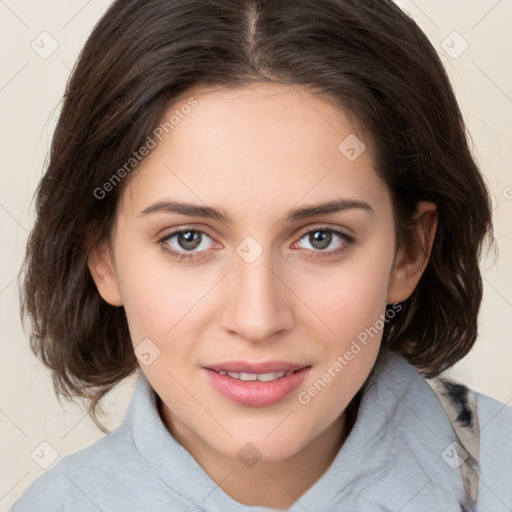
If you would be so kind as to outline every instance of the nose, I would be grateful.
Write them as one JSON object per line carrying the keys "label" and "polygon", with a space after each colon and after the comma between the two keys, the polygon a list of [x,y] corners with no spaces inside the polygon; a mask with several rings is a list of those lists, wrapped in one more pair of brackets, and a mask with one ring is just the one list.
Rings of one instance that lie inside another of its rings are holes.
{"label": "nose", "polygon": [[227,331],[251,342],[263,342],[270,339],[274,339],[276,334],[290,330],[294,322],[293,307],[293,295],[276,268],[273,268],[269,251],[264,251],[257,259],[250,264],[234,253],[234,267],[227,277],[226,288],[226,298],[222,315],[222,327]]}

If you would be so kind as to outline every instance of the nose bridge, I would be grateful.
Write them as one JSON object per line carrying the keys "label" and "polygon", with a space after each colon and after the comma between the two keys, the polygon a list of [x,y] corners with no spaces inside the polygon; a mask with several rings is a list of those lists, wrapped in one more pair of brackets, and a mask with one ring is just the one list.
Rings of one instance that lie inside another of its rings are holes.
{"label": "nose bridge", "polygon": [[233,269],[229,274],[229,293],[225,303],[222,318],[224,328],[252,341],[265,340],[276,332],[289,328],[293,317],[285,287],[278,277],[278,270],[274,268],[271,248],[264,248],[252,239],[246,240],[237,247],[236,252],[233,256]]}

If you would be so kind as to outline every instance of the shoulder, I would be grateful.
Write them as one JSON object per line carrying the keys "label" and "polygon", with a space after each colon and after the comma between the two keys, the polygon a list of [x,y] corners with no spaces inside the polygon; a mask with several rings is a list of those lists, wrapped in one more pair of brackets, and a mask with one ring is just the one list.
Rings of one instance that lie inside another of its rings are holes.
{"label": "shoulder", "polygon": [[478,510],[509,511],[512,507],[512,488],[510,484],[510,475],[512,475],[512,408],[501,402],[484,394],[475,392],[477,398],[480,438],[480,479],[478,505]]}
{"label": "shoulder", "polygon": [[482,420],[491,428],[497,429],[508,428],[508,433],[510,436],[510,428],[512,424],[512,407],[497,400],[485,394],[474,391],[477,397],[478,408],[481,424]]}
{"label": "shoulder", "polygon": [[30,484],[18,501],[14,503],[9,512],[55,512],[72,510],[76,512],[96,512],[102,508],[96,497],[103,496],[113,482],[121,480],[123,472],[137,464],[136,458],[137,454],[129,431],[123,428],[118,428],[86,448],[65,457]]}
{"label": "shoulder", "polygon": [[492,455],[497,455],[495,463],[499,464],[501,459],[510,466],[512,465],[512,407],[482,393],[474,392],[477,400],[477,406],[481,444],[481,455],[488,457]]}

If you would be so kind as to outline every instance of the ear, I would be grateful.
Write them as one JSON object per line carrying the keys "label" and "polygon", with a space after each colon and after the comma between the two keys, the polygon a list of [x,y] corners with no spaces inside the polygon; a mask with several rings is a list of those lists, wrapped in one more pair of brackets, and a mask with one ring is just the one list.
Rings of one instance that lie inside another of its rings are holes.
{"label": "ear", "polygon": [[88,260],[88,266],[99,293],[106,302],[113,306],[121,306],[123,303],[119,287],[109,244],[105,243],[94,247],[89,251]]}
{"label": "ear", "polygon": [[437,227],[438,217],[437,207],[432,203],[423,201],[418,203],[414,218],[414,223],[409,229],[406,247],[398,249],[390,276],[388,287],[387,303],[390,304],[404,301],[413,293],[428,263]]}

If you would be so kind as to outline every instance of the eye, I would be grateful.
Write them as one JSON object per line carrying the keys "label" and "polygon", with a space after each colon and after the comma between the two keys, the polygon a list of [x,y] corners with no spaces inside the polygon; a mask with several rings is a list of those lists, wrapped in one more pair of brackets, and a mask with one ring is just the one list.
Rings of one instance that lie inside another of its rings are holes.
{"label": "eye", "polygon": [[175,231],[167,235],[159,240],[163,250],[172,256],[179,259],[196,257],[200,255],[195,253],[201,253],[211,249],[212,244],[208,242],[208,240],[212,241],[211,237],[204,231],[199,229],[184,229]]}
{"label": "eye", "polygon": [[[188,259],[188,260],[197,259],[206,256],[214,244],[212,238],[204,231],[200,229],[183,228],[166,235],[158,241],[164,251],[170,256],[179,260]],[[324,257],[340,255],[349,249],[356,241],[353,237],[333,228],[325,227],[319,227],[301,234],[298,242],[293,243],[295,247],[300,241],[305,240],[311,247],[304,247],[312,252],[311,256],[318,257]]]}
{"label": "eye", "polygon": [[342,232],[328,227],[319,227],[302,234],[300,240],[300,241],[304,240],[311,246],[305,248],[314,251],[314,256],[331,256],[338,255],[346,251],[355,241],[353,237]]}

